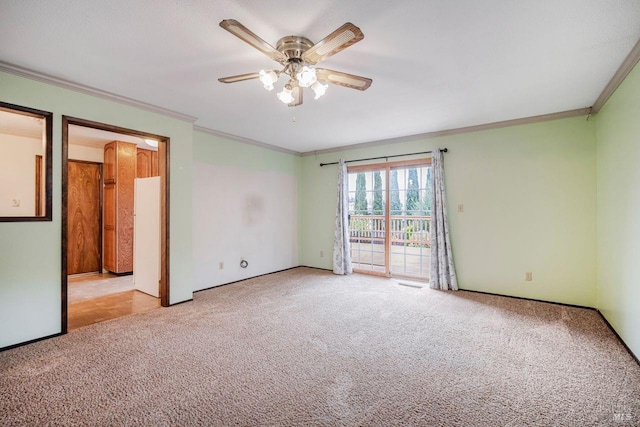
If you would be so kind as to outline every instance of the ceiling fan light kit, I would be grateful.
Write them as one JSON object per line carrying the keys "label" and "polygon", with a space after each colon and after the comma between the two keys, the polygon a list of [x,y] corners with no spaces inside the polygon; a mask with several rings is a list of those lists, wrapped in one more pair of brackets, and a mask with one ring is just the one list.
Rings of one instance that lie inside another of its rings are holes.
{"label": "ceiling fan light kit", "polygon": [[315,95],[314,99],[321,97],[326,91],[329,83],[362,91],[370,87],[372,80],[368,78],[342,72],[312,67],[321,61],[343,50],[364,38],[363,34],[359,28],[350,23],[346,23],[319,42],[315,44],[305,37],[297,36],[287,36],[280,39],[277,43],[275,48],[262,39],[236,20],[228,19],[220,22],[220,26],[263,53],[283,66],[282,70],[262,70],[258,73],[250,73],[219,78],[219,82],[230,83],[259,78],[265,89],[269,91],[274,90],[274,85],[282,74],[287,75],[289,79],[277,96],[281,101],[289,106],[301,105],[303,101],[303,88],[311,88]]}

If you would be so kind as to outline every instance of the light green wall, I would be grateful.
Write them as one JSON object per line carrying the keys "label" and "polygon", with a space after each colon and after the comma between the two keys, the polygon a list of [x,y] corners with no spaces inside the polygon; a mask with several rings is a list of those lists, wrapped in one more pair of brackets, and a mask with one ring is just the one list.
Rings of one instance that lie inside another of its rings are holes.
{"label": "light green wall", "polygon": [[[633,351],[640,355],[640,273],[633,268],[640,245],[640,227],[635,219],[640,207],[640,173],[636,165],[640,132],[640,71],[637,66],[595,119],[572,118],[430,139],[421,139],[313,156],[297,157],[193,131],[192,125],[183,121],[5,73],[0,73],[0,92],[2,101],[54,112],[54,176],[53,221],[37,223],[0,223],[0,348],[60,332],[60,287],[61,115],[67,115],[171,137],[170,264],[172,304],[192,297],[193,275],[192,215],[193,163],[244,167],[248,170],[287,173],[297,178],[299,264],[331,269],[331,261],[336,175],[335,166],[319,168],[319,162],[398,154],[448,147],[445,164],[453,247],[461,288],[580,305],[598,307]],[[524,272],[533,271],[533,282],[524,282]],[[458,213],[455,205],[464,204],[464,213]]]}
{"label": "light green wall", "polygon": [[192,298],[192,249],[191,236],[193,126],[189,123],[114,102],[9,74],[0,72],[0,98],[5,102],[53,112],[53,221],[36,223],[0,223],[0,348],[61,332],[61,116],[65,115],[166,136],[170,138],[170,258],[171,304]]}
{"label": "light green wall", "polygon": [[598,277],[597,306],[606,318],[635,354],[640,356],[640,271],[638,267],[640,254],[640,169],[638,161],[640,157],[640,67],[636,66],[598,114],[596,120],[598,162],[597,166],[598,222]]}
{"label": "light green wall", "polygon": [[[199,290],[293,267],[299,266],[298,202],[300,171],[300,156],[277,151],[263,147],[231,140],[212,134],[194,131],[193,201],[194,290]],[[248,268],[241,268],[239,263],[242,258],[249,262]]]}
{"label": "light green wall", "polygon": [[[300,156],[272,150],[267,148],[230,140],[225,138],[196,130],[194,134],[194,146],[193,151],[194,161],[203,163],[242,167],[254,171],[272,171],[295,175],[298,181],[302,180],[301,160]],[[301,211],[299,208],[298,223],[298,247],[301,247],[301,222],[300,217]],[[298,185],[297,201],[301,200],[302,186]]]}
{"label": "light green wall", "polygon": [[[301,187],[301,264],[322,268],[331,268],[331,260],[337,174],[335,166],[318,167],[320,162],[408,153],[446,147],[450,150],[445,155],[445,166],[448,208],[454,256],[461,288],[593,307],[595,303],[596,269],[596,170],[594,124],[583,117],[572,118],[436,138],[410,141],[360,149],[304,157]],[[524,281],[526,271],[533,272],[533,282]],[[464,204],[464,213],[457,213],[457,204]]]}
{"label": "light green wall", "polygon": [[300,156],[274,150],[269,148],[231,140],[220,136],[200,131],[194,131],[193,157],[195,161],[210,164],[241,167],[248,170],[263,171],[274,171],[298,175],[300,171]]}

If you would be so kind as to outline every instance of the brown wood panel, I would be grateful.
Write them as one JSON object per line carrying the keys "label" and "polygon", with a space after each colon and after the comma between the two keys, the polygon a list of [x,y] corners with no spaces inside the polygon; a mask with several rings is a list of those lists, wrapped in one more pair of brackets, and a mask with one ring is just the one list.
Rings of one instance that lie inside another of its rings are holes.
{"label": "brown wood panel", "polygon": [[117,266],[116,261],[116,244],[115,229],[112,227],[107,227],[105,226],[103,235],[104,243],[104,262],[103,266],[105,270],[111,271],[115,271]]}
{"label": "brown wood panel", "polygon": [[134,182],[136,177],[137,149],[135,144],[118,141],[114,141],[105,145],[105,168],[110,175],[109,181],[105,171],[104,210],[104,269],[119,274],[133,272],[133,234]]}
{"label": "brown wood panel", "polygon": [[147,149],[137,148],[136,164],[137,178],[146,178],[152,176],[152,151]]}
{"label": "brown wood panel", "polygon": [[115,141],[105,145],[104,150],[104,183],[111,183],[115,182],[116,176],[116,145]]}
{"label": "brown wood panel", "polygon": [[104,184],[103,232],[103,243],[104,247],[103,268],[109,271],[116,271],[117,267],[116,258],[116,240],[115,236],[116,216],[117,207],[116,200],[116,191],[115,184]]}
{"label": "brown wood panel", "polygon": [[116,221],[117,257],[117,273],[133,272],[133,249],[134,227],[134,183],[136,175],[136,145],[118,141],[117,150],[117,181],[116,190],[117,204]]}
{"label": "brown wood panel", "polygon": [[116,193],[115,184],[105,184],[104,189],[104,207],[105,205],[103,221],[105,229],[108,228],[115,229],[116,221],[116,211],[117,207],[116,202]]}
{"label": "brown wood panel", "polygon": [[100,164],[92,163],[68,161],[68,177],[67,218],[68,222],[67,233],[67,275],[100,271],[101,248],[100,229],[101,212],[100,179]]}
{"label": "brown wood panel", "polygon": [[154,176],[159,176],[158,157],[158,152],[156,151],[151,151],[151,176],[156,177]]}

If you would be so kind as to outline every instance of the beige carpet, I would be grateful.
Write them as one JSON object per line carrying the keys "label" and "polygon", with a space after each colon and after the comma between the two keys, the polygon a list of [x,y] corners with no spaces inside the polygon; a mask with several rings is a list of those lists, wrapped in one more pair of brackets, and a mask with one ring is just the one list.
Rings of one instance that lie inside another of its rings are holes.
{"label": "beige carpet", "polygon": [[466,292],[451,293],[403,286],[392,280],[359,275],[339,277],[323,271],[301,268],[196,293],[195,301],[86,327],[63,336],[0,353],[0,426],[69,425],[162,425],[359,426],[553,426],[640,425],[640,369],[595,311]]}

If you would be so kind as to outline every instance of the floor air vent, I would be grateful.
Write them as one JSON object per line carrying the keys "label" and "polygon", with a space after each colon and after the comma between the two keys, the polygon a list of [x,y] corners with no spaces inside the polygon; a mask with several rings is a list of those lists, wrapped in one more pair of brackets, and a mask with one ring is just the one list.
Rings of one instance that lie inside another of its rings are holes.
{"label": "floor air vent", "polygon": [[420,284],[407,282],[397,282],[398,284],[399,285],[414,288],[420,289],[424,287]]}

